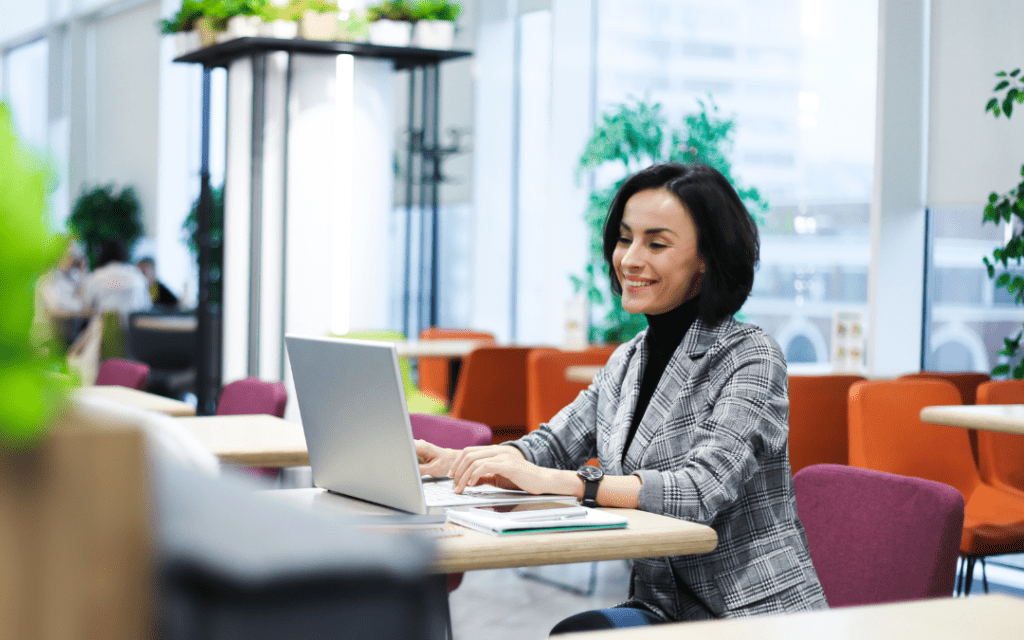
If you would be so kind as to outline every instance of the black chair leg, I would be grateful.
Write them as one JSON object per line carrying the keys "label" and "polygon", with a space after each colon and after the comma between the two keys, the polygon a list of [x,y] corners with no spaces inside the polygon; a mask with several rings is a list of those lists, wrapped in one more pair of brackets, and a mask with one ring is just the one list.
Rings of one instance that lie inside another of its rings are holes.
{"label": "black chair leg", "polygon": [[962,592],[964,573],[966,562],[966,558],[961,556],[958,560],[955,590],[954,595],[958,597],[960,596]]}
{"label": "black chair leg", "polygon": [[967,563],[965,581],[964,596],[969,596],[973,579],[973,572],[976,558],[970,555],[967,559]]}
{"label": "black chair leg", "polygon": [[983,556],[980,560],[982,568],[982,573],[983,585],[984,593],[989,593],[988,582],[987,584],[986,566],[985,559]]}

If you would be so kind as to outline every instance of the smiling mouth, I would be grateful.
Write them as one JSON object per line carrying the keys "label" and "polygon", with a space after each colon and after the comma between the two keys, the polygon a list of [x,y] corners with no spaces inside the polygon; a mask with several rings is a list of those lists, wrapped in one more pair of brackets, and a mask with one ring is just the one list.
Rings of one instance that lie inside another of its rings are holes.
{"label": "smiling mouth", "polygon": [[623,282],[625,286],[631,289],[638,289],[647,287],[651,285],[655,284],[655,281],[642,281],[626,279],[624,277]]}

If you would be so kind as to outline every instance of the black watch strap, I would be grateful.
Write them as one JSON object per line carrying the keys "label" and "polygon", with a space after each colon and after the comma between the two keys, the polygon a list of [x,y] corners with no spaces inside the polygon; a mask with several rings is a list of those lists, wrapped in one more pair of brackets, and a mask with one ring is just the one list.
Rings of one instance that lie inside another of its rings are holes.
{"label": "black watch strap", "polygon": [[597,496],[600,483],[603,478],[603,473],[599,468],[591,466],[583,466],[577,472],[578,476],[584,481],[584,491],[581,503],[583,507],[598,507]]}

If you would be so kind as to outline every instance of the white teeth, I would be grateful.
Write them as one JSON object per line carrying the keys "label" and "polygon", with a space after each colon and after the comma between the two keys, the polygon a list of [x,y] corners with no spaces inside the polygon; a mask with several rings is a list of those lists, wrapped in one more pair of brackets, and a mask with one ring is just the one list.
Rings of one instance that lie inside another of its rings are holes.
{"label": "white teeth", "polygon": [[630,280],[626,279],[625,282],[627,286],[635,288],[648,286],[654,283],[653,282],[643,281],[638,281]]}

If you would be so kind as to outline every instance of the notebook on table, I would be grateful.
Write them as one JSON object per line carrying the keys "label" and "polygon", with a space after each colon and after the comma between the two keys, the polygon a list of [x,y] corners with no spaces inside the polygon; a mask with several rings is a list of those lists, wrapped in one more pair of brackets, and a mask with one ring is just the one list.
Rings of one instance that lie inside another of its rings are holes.
{"label": "notebook on table", "polygon": [[468,489],[462,494],[454,493],[451,479],[422,478],[420,474],[395,344],[387,342],[290,335],[285,337],[315,487],[414,514],[442,514],[449,508],[555,500],[576,503],[573,496],[532,495],[519,491],[506,491],[488,485]]}

